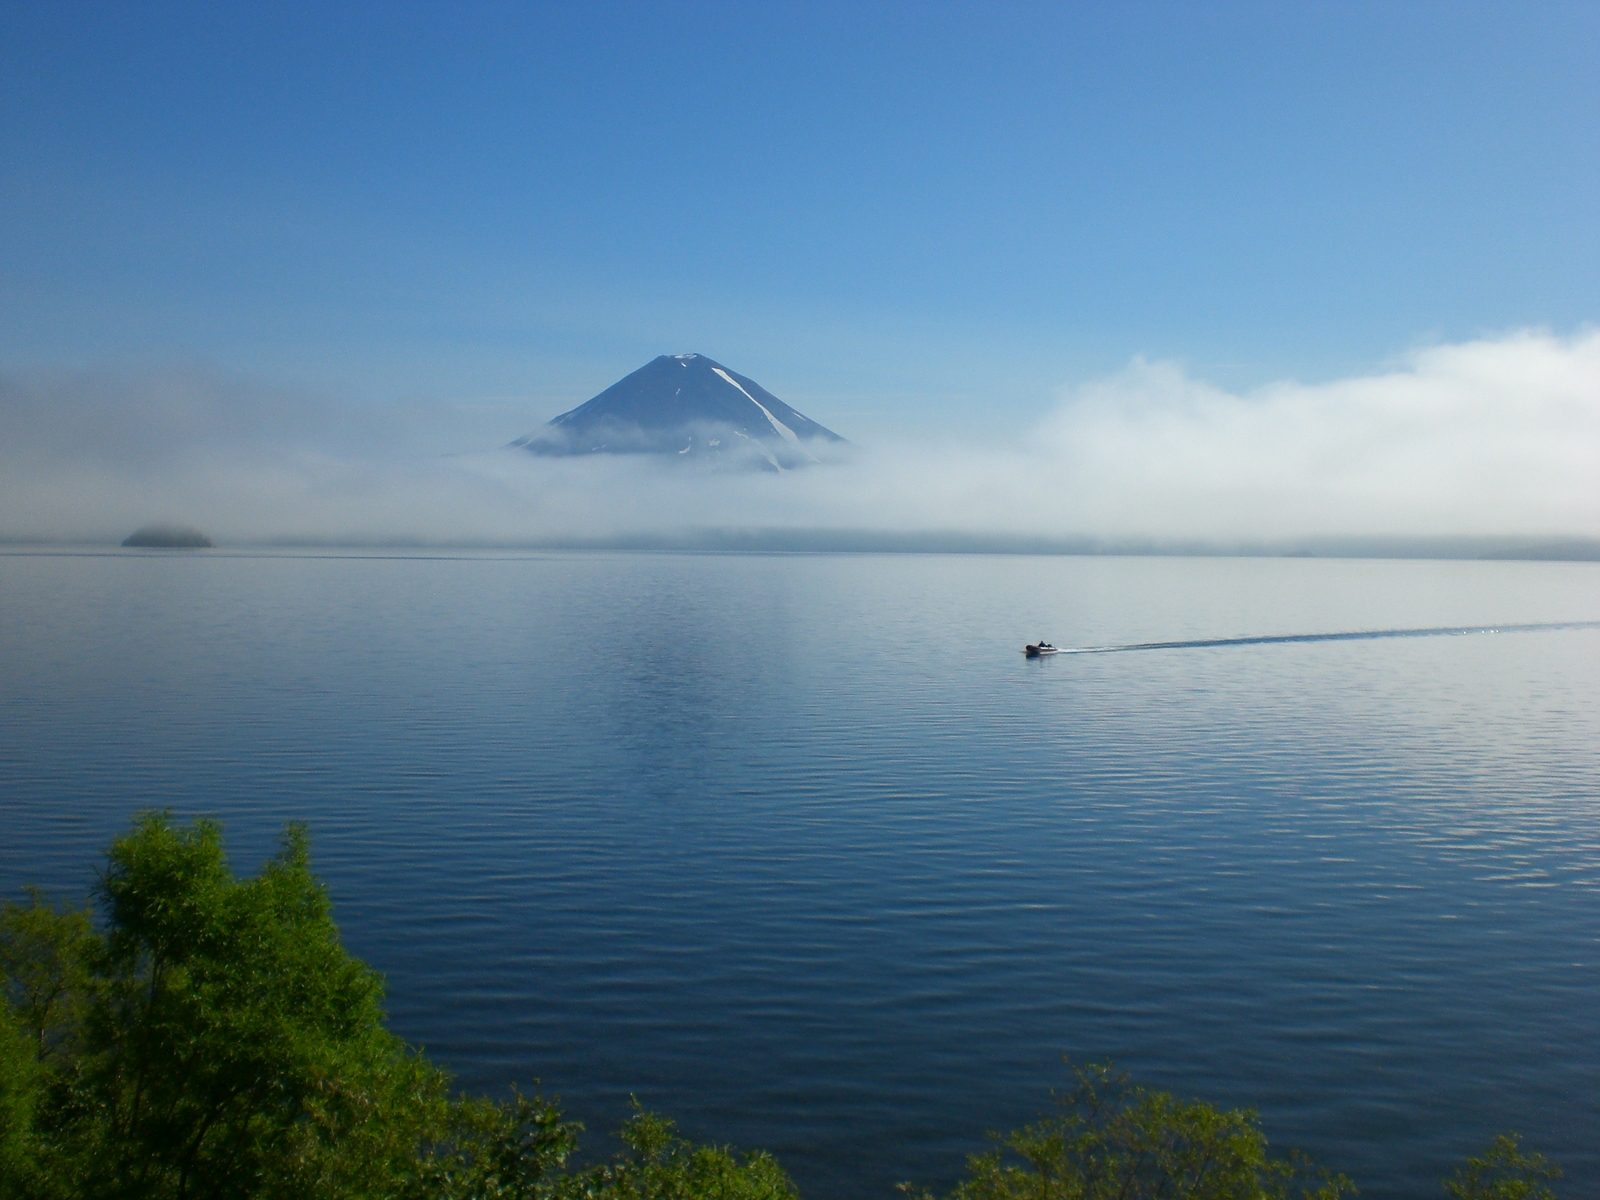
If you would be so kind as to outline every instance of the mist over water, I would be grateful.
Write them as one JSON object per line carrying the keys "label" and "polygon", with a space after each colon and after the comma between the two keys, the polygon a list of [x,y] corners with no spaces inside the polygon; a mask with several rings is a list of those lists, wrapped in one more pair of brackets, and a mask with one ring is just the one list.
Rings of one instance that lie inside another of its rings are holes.
{"label": "mist over water", "polygon": [[[1562,1163],[1572,1195],[1600,1188],[1600,1047],[1594,1039],[1600,856],[1600,569],[1596,565],[842,555],[412,554],[76,555],[0,552],[0,887],[87,888],[101,847],[142,806],[222,817],[236,867],[253,870],[286,820],[305,820],[349,946],[387,975],[393,1025],[480,1089],[539,1077],[596,1131],[616,1124],[630,1094],[677,1117],[691,1136],[773,1149],[809,1196],[886,1197],[900,1178],[946,1186],[984,1132],[1030,1119],[1067,1075],[1058,1057],[1113,1058],[1147,1082],[1222,1103],[1259,1106],[1270,1135],[1352,1173],[1368,1198],[1428,1196],[1452,1164],[1507,1127]],[[1219,639],[1490,627],[1501,634],[1203,645]],[[1067,647],[1183,643],[1189,648],[1024,660],[1020,646],[1041,636]]]}
{"label": "mist over water", "polygon": [[[927,533],[1207,544],[1351,538],[1600,537],[1600,333],[1563,337],[1526,332],[1421,350],[1369,376],[1311,384],[1285,382],[1235,394],[1195,378],[1175,364],[1137,360],[1121,373],[1064,390],[1032,426],[958,438],[917,420],[900,422],[893,436],[860,440],[823,464],[778,475],[698,469],[667,455],[538,459],[504,447],[551,415],[512,403],[356,404],[272,388],[197,368],[0,376],[0,536],[116,541],[151,521],[200,525],[216,540],[495,544],[678,535],[695,530],[840,530],[892,535]],[[848,422],[813,408],[809,414],[852,437]]]}

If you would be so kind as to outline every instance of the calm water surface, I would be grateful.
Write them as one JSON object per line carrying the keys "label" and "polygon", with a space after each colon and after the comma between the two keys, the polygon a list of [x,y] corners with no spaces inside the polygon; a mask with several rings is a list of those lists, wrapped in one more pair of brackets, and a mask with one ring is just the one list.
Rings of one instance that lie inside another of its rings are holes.
{"label": "calm water surface", "polygon": [[1368,1197],[1430,1196],[1451,1164],[1506,1127],[1562,1162],[1572,1196],[1600,1193],[1600,629],[1205,648],[1024,661],[1024,640],[1083,645],[1393,628],[1600,620],[1600,569],[1596,565],[896,556],[10,554],[0,554],[0,887],[88,888],[102,847],[142,807],[220,816],[238,868],[254,870],[285,820],[305,820],[350,948],[387,974],[393,1025],[478,1090],[539,1078],[596,1131],[618,1123],[630,1094],[677,1117],[690,1136],[773,1149],[810,1197],[884,1197],[900,1178],[946,1187],[985,1132],[1030,1119],[1067,1078],[1060,1058],[1112,1059],[1154,1085],[1260,1110],[1270,1135],[1352,1174]]}

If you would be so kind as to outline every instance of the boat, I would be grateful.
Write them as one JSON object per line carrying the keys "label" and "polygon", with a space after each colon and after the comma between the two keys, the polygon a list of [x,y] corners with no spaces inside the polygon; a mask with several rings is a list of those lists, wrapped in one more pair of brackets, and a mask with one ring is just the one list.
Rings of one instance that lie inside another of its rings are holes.
{"label": "boat", "polygon": [[1047,642],[1041,640],[1040,642],[1026,645],[1024,649],[1025,656],[1031,658],[1052,655],[1059,653],[1059,649]]}

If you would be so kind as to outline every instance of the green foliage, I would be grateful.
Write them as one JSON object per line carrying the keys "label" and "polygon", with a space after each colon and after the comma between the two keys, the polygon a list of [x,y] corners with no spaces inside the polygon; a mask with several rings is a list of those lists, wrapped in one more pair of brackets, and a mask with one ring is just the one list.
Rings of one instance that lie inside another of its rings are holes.
{"label": "green foliage", "polygon": [[325,893],[309,871],[305,832],[291,827],[279,852],[256,878],[238,882],[227,867],[217,826],[204,820],[184,830],[153,814],[113,844],[100,890],[110,917],[102,982],[89,1010],[87,1077],[102,1115],[102,1144],[86,1181],[92,1193],[107,1196],[355,1195],[389,1187],[408,1172],[415,1144],[444,1098],[444,1079],[382,1027],[381,981],[341,947]]}
{"label": "green foliage", "polygon": [[516,1092],[511,1103],[503,1104],[465,1097],[452,1103],[440,1137],[424,1149],[419,1170],[406,1195],[415,1200],[527,1200],[550,1195],[553,1180],[575,1149],[580,1125],[564,1121],[557,1105],[537,1096],[529,1099]]}
{"label": "green foliage", "polygon": [[[279,852],[254,879],[237,881],[227,866],[216,825],[203,821],[182,829],[163,815],[146,815],[112,845],[98,893],[107,917],[105,937],[95,936],[85,912],[53,909],[34,893],[28,906],[8,906],[0,920],[0,940],[11,1018],[33,1048],[32,1064],[6,1069],[6,1095],[27,1089],[27,1137],[33,1159],[51,1164],[49,1184],[61,1193],[94,1198],[365,1196],[392,1191],[415,1170],[416,1148],[446,1108],[444,1077],[382,1027],[381,981],[341,947],[326,896],[310,872],[304,831],[290,828]],[[46,1195],[45,1180],[18,1191]]]}
{"label": "green foliage", "polygon": [[9,1009],[0,1007],[0,1196],[26,1195],[33,1190],[38,1171],[34,1116],[39,1097],[41,1078],[36,1049],[27,1031],[21,1027]]}
{"label": "green foliage", "polygon": [[1446,1192],[1456,1200],[1555,1200],[1555,1194],[1546,1182],[1560,1177],[1560,1171],[1541,1154],[1523,1154],[1516,1134],[1503,1134],[1494,1139],[1482,1156],[1468,1159],[1464,1166],[1444,1184]]}
{"label": "green foliage", "polygon": [[608,1164],[561,1180],[552,1194],[560,1200],[793,1200],[799,1194],[777,1163],[764,1152],[739,1157],[725,1147],[696,1146],[676,1136],[674,1123],[639,1108],[635,1102],[635,1112],[621,1132],[630,1152]]}
{"label": "green foliage", "polygon": [[7,1004],[0,1013],[0,1182],[6,1195],[38,1197],[70,1194],[60,1171],[47,1171],[44,1162],[59,1158],[59,1148],[40,1131],[41,1118],[70,1090],[70,1081],[81,1059],[83,1023],[92,989],[93,968],[102,948],[86,910],[52,907],[37,889],[29,889],[27,905],[7,904],[0,910],[0,981]]}
{"label": "green foliage", "polygon": [[1059,1098],[1055,1114],[999,1139],[996,1150],[969,1158],[967,1178],[954,1191],[951,1200],[1156,1200],[1167,1196],[1187,1200],[1276,1200],[1299,1196],[1310,1200],[1332,1200],[1355,1192],[1349,1180],[1313,1169],[1300,1157],[1272,1158],[1254,1113],[1246,1110],[1222,1111],[1202,1102],[1179,1102],[1167,1093],[1136,1087],[1106,1066],[1076,1069],[1077,1087]]}
{"label": "green foliage", "polygon": [[47,1061],[67,1056],[76,1048],[69,1045],[81,1027],[93,969],[101,948],[87,909],[58,909],[46,902],[40,890],[29,888],[27,905],[6,904],[0,912],[0,965],[6,996],[17,1022],[33,1041],[36,1059]]}

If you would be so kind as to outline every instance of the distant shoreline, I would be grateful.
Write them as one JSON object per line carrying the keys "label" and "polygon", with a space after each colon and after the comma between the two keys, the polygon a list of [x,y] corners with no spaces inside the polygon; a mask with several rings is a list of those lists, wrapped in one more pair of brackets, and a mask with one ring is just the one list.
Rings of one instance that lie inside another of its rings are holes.
{"label": "distant shoreline", "polygon": [[[984,534],[943,531],[901,532],[837,529],[701,529],[678,532],[518,539],[458,539],[410,537],[263,537],[219,540],[216,548],[223,551],[337,550],[442,552],[459,551],[572,551],[666,553],[962,554],[1053,557],[1158,557],[1388,559],[1474,561],[1600,562],[1600,537],[1329,537],[1279,541],[1221,542]],[[0,550],[72,551],[121,549],[119,537],[58,538],[0,534]]]}

